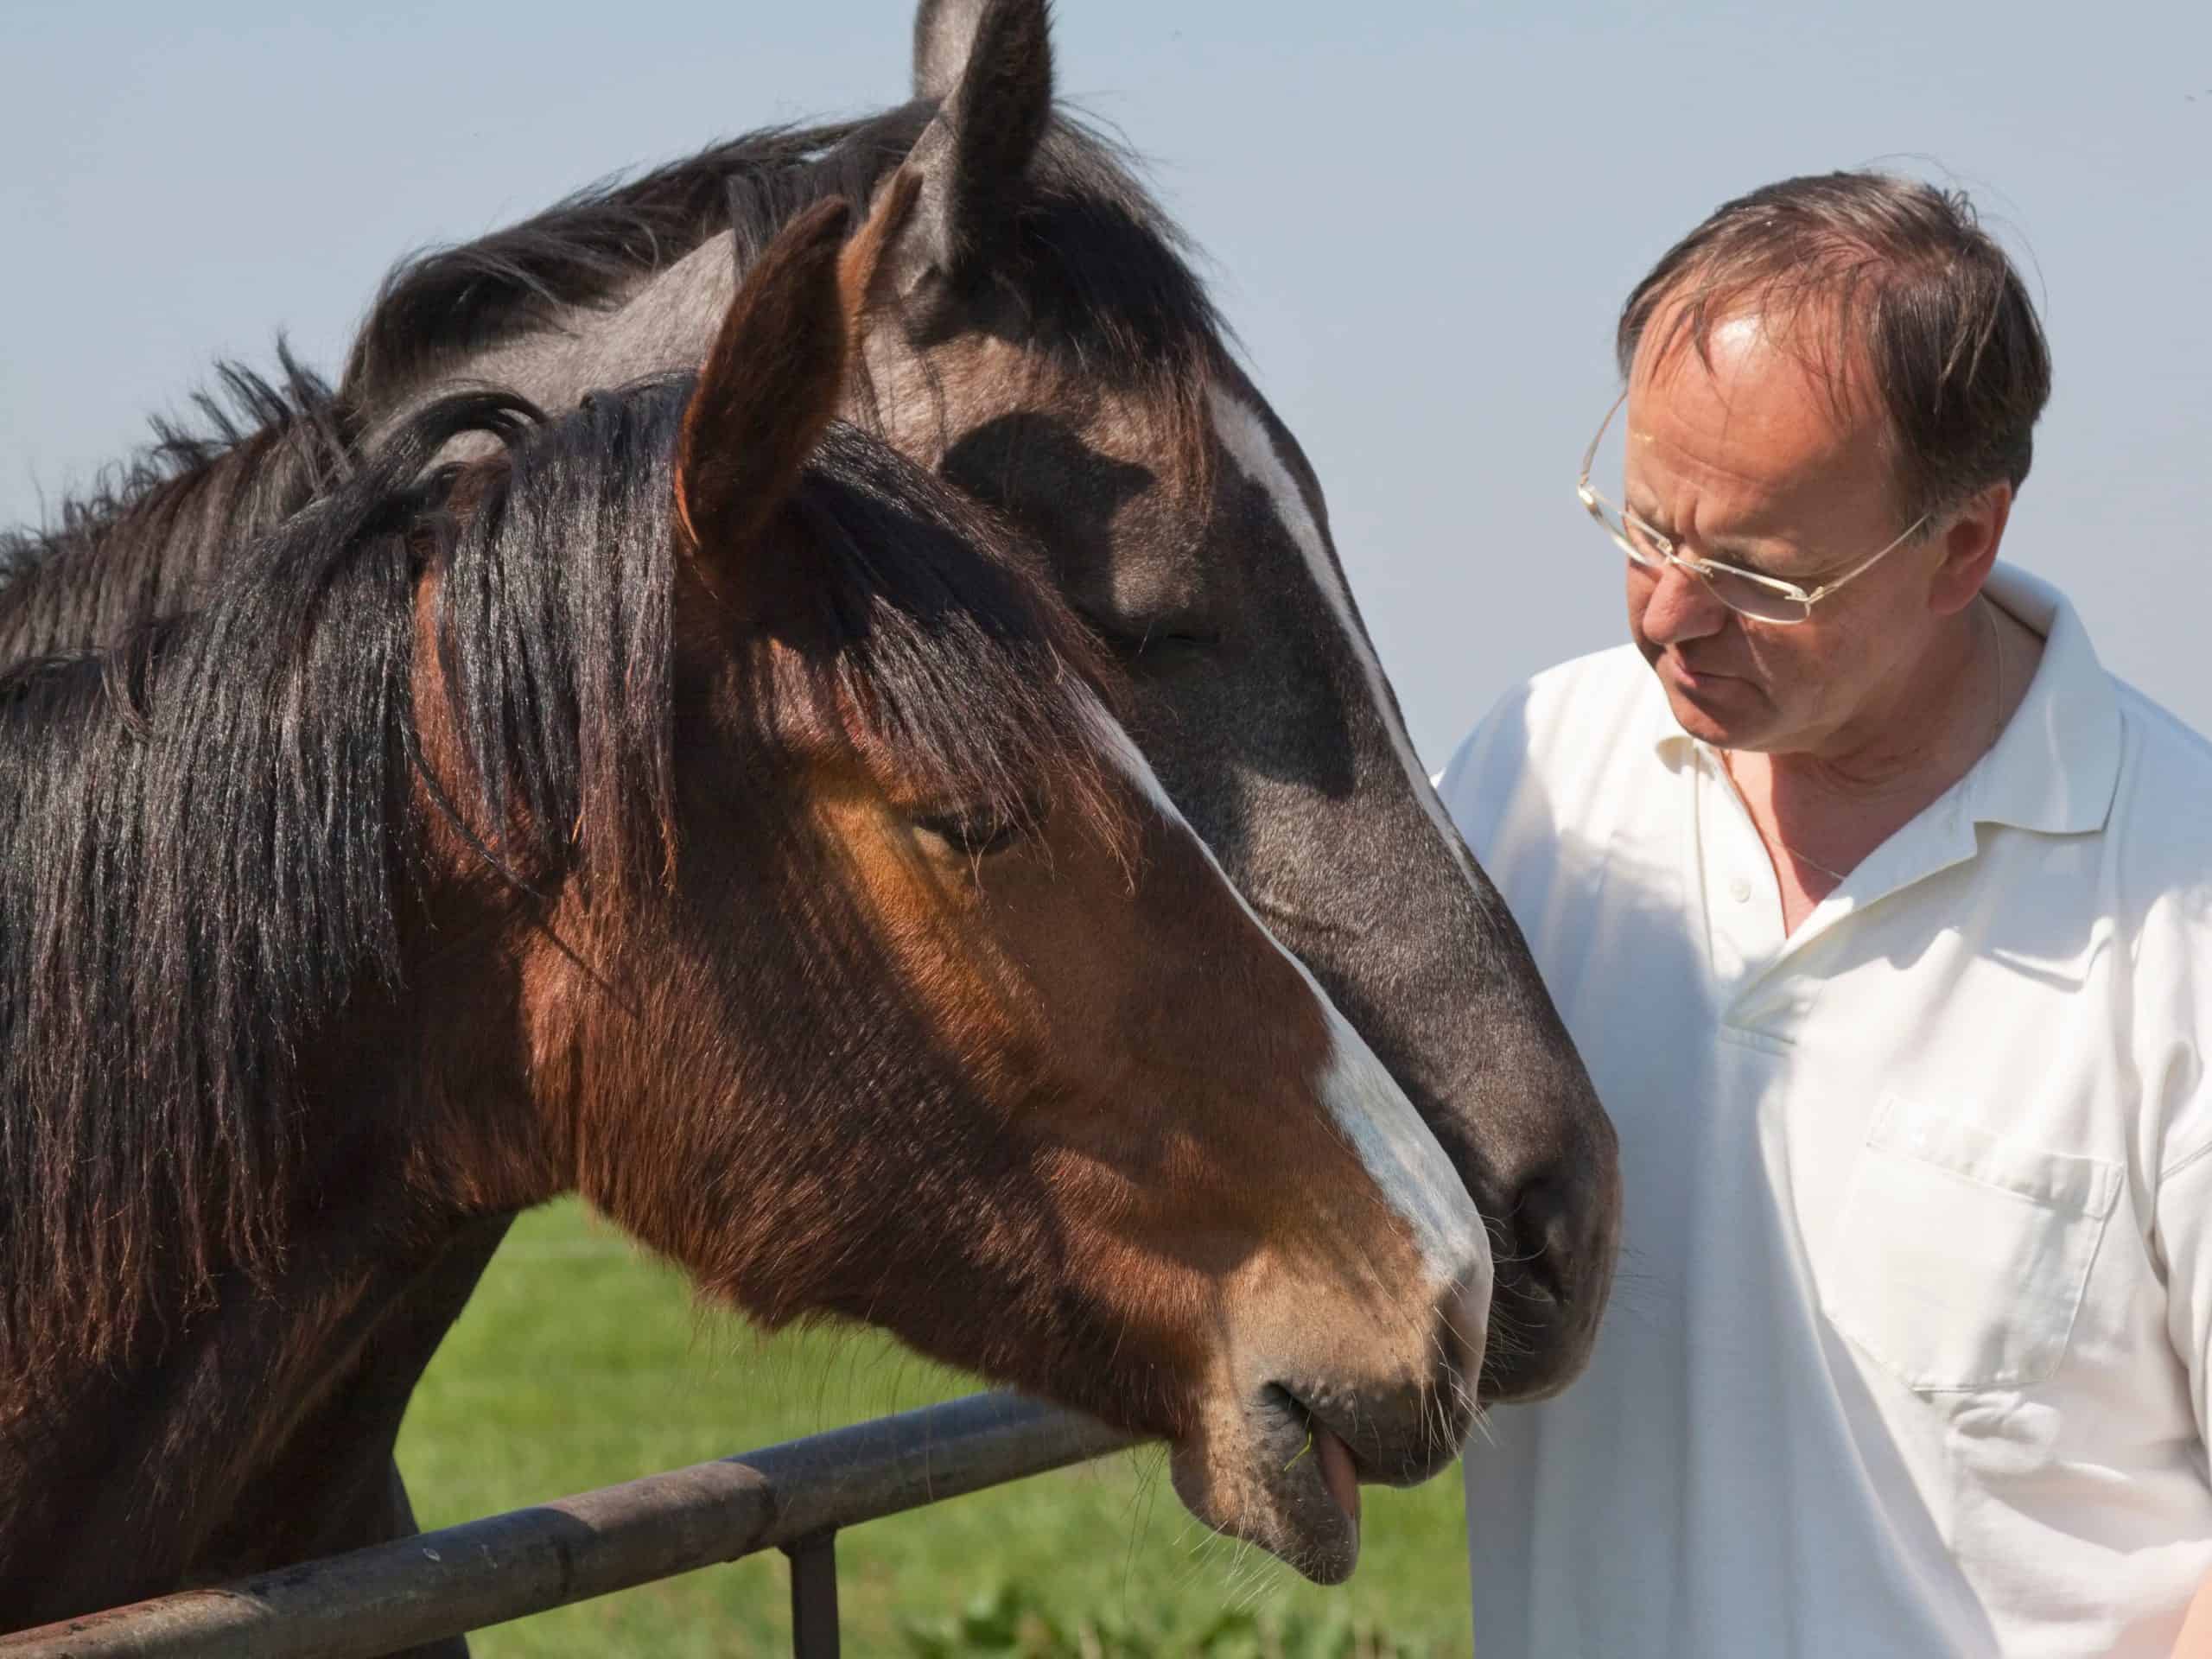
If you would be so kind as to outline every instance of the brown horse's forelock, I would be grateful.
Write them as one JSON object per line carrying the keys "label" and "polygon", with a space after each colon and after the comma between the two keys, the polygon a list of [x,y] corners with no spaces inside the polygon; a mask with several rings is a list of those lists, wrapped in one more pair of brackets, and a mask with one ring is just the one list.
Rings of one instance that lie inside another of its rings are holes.
{"label": "brown horse's forelock", "polygon": [[[828,610],[843,609],[829,650],[799,659],[813,725],[842,730],[861,760],[906,795],[937,799],[1016,827],[1032,827],[1040,808],[1071,814],[1113,846],[1126,844],[1125,796],[1109,783],[1096,733],[1082,717],[1086,704],[1113,715],[1126,690],[1118,671],[1041,578],[1039,566],[986,510],[853,428],[834,426],[825,441],[842,484],[835,493],[803,486],[796,506],[810,530],[810,555],[838,563],[821,593]],[[899,547],[895,561],[875,550]]]}
{"label": "brown horse's forelock", "polygon": [[[574,870],[633,876],[662,870],[671,805],[671,459],[688,376],[604,397],[550,427],[497,393],[448,397],[409,418],[351,479],[229,556],[203,610],[144,629],[108,652],[21,664],[0,676],[0,1386],[29,1389],[86,1363],[114,1363],[207,1305],[228,1274],[266,1291],[283,1268],[292,1211],[315,1200],[316,1154],[362,1128],[321,1123],[302,1074],[321,1033],[402,988],[401,908],[423,871],[420,742],[412,705],[415,593],[427,569],[436,572],[438,667],[467,770],[445,811],[454,823],[518,826],[522,839],[481,838],[479,850],[527,885]],[[832,429],[800,491],[837,645],[823,661],[902,768],[953,799],[1024,810],[1043,788],[1106,821],[1113,797],[1062,676],[1097,677],[1082,635],[987,520],[950,490],[854,429]],[[447,442],[474,432],[500,442],[505,463],[467,475],[473,510],[453,511],[454,474],[423,470]]]}

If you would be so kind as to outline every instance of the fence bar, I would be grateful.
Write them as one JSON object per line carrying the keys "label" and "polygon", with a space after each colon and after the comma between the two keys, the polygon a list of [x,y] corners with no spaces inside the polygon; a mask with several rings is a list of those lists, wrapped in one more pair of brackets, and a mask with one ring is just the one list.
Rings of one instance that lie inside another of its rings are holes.
{"label": "fence bar", "polygon": [[1104,1455],[1135,1441],[1095,1421],[1007,1394],[987,1394],[881,1419],[737,1457],[683,1469],[316,1561],[0,1637],[0,1659],[365,1659],[833,1531],[854,1524]]}
{"label": "fence bar", "polygon": [[791,1597],[793,1659],[840,1659],[840,1637],[834,1532],[785,1547],[791,1570]]}

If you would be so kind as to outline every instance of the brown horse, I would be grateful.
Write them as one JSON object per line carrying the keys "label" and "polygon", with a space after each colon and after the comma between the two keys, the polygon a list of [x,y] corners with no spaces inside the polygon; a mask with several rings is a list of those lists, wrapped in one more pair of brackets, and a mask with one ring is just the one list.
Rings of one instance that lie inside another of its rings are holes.
{"label": "brown horse", "polygon": [[[1455,1456],[1470,1423],[1491,1285],[1484,1230],[1444,1154],[1376,1060],[1229,887],[1112,717],[1113,681],[1020,546],[950,488],[833,417],[880,255],[912,194],[893,190],[847,251],[842,203],[803,213],[753,266],[698,372],[639,384],[549,423],[502,393],[436,400],[286,523],[228,552],[201,603],[100,653],[20,664],[0,685],[0,1627],[51,1619],[391,1535],[402,1499],[351,1445],[368,1352],[436,1338],[423,1287],[486,1224],[570,1189],[765,1324],[831,1315],[880,1323],[924,1351],[1172,1441],[1176,1486],[1199,1517],[1333,1580],[1356,1560],[1356,1478],[1419,1479]],[[497,451],[460,469],[423,463],[467,435]]]}

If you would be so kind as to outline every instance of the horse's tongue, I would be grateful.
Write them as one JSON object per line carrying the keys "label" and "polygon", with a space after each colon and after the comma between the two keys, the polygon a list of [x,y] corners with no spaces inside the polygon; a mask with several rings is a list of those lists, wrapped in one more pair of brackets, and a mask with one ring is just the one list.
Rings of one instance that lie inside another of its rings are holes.
{"label": "horse's tongue", "polygon": [[1357,1529],[1361,1514],[1360,1496],[1351,1454],[1342,1440],[1317,1422],[1312,1427],[1318,1459],[1327,1490]]}

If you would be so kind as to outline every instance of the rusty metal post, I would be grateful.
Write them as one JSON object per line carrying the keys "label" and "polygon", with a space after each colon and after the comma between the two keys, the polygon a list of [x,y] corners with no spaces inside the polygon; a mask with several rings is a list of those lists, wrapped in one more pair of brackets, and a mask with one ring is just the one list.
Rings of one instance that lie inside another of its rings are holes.
{"label": "rusty metal post", "polygon": [[834,1534],[831,1530],[783,1547],[790,1563],[793,1659],[840,1659],[840,1636]]}

